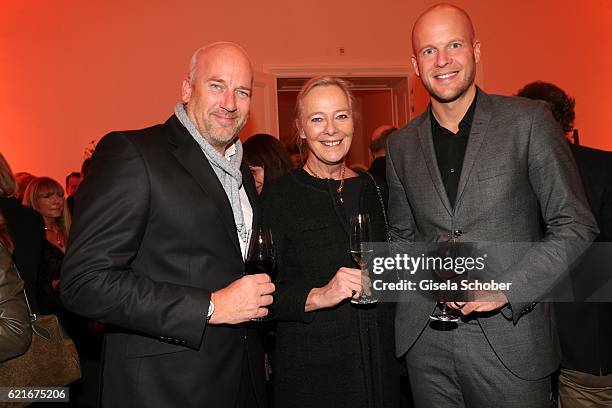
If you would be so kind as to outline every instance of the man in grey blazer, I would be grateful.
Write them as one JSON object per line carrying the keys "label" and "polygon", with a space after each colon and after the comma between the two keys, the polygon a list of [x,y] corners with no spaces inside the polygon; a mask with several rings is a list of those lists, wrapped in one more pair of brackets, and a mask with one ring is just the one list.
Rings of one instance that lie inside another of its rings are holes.
{"label": "man in grey blazer", "polygon": [[432,6],[415,23],[412,34],[414,69],[431,96],[430,109],[391,136],[388,144],[387,173],[390,192],[389,211],[392,245],[397,250],[405,250],[415,243],[444,241],[449,239],[470,242],[526,243],[504,253],[503,281],[511,283],[510,291],[489,291],[485,297],[446,303],[464,317],[450,330],[437,330],[429,324],[429,316],[437,306],[435,296],[420,296],[398,304],[396,323],[397,356],[405,356],[416,407],[489,407],[493,404],[503,407],[547,407],[550,402],[550,375],[559,365],[558,342],[549,304],[537,302],[566,270],[569,263],[583,252],[597,233],[597,227],[585,199],[582,186],[568,147],[545,104],[520,98],[489,95],[475,87],[476,64],[480,61],[480,45],[467,12],[447,4]]}

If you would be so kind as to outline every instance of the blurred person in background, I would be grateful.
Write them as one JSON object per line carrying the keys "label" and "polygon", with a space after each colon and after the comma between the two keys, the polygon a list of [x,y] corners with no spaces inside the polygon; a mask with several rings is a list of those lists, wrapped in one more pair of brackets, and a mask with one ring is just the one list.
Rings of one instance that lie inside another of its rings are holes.
{"label": "blurred person in background", "polygon": [[14,247],[11,236],[4,218],[0,212],[0,363],[7,360],[18,356],[26,352],[31,342],[31,332],[30,317],[24,294],[24,283],[20,278],[11,257]]}
{"label": "blurred person in background", "polygon": [[79,184],[82,180],[82,176],[80,172],[72,172],[66,177],[65,184],[65,188],[67,196],[66,200],[66,204],[71,215],[73,214],[74,202],[74,198],[78,189]]}
{"label": "blurred person in background", "polygon": [[368,172],[386,182],[386,148],[388,136],[396,130],[398,129],[391,125],[381,125],[374,130],[371,136],[370,149],[373,159]]}
{"label": "blurred person in background", "polygon": [[70,215],[72,216],[74,209],[74,205],[75,201],[76,193],[78,189],[78,185],[83,181],[88,173],[91,161],[91,157],[87,157],[83,162],[81,166],[81,170],[80,173],[75,172],[71,173],[68,177],[72,175],[79,175],[79,182],[77,186],[72,193],[68,191],[68,178],[67,181],[67,191],[69,195],[66,199],[66,204],[68,208]]}
{"label": "blurred person in background", "polygon": [[27,187],[31,180],[32,180],[36,177],[30,173],[26,172],[19,172],[14,174],[14,176],[17,185],[17,189],[15,193],[15,197],[21,202],[23,199],[24,194]]}
{"label": "blurred person in background", "polygon": [[72,172],[66,177],[65,184],[65,188],[67,196],[72,196],[72,195],[76,194],[79,185],[82,180],[82,177],[80,172]]}
{"label": "blurred person in background", "polygon": [[26,190],[24,198],[24,204],[40,213],[44,221],[45,240],[43,246],[43,253],[37,286],[39,307],[41,312],[56,315],[64,328],[75,344],[79,353],[82,373],[82,379],[70,385],[71,401],[77,401],[77,406],[95,406],[97,399],[98,384],[99,358],[101,351],[101,333],[91,333],[90,327],[93,323],[67,310],[60,301],[59,284],[62,274],[62,268],[71,222],[71,217],[67,207],[63,188],[60,183],[48,177],[37,177],[31,181]]}
{"label": "blurred person in background", "polygon": [[262,133],[254,135],[244,142],[243,146],[245,157],[255,181],[257,192],[260,195],[264,185],[277,178],[291,171],[293,168],[291,157],[282,143],[272,135]]}
{"label": "blurred person in background", "polygon": [[[612,406],[612,302],[599,302],[589,301],[589,296],[610,282],[610,272],[600,261],[609,257],[609,252],[603,246],[595,245],[588,250],[581,263],[570,273],[574,302],[559,302],[554,304],[557,320],[562,356],[558,387],[560,408]],[[570,149],[578,167],[588,201],[600,229],[596,242],[612,242],[612,152],[571,144]],[[527,85],[518,92],[518,96],[548,102],[555,120],[559,123],[569,143],[569,135],[574,131],[575,101],[565,91],[552,83],[537,81]]]}
{"label": "blurred person in background", "polygon": [[37,301],[37,283],[42,254],[44,239],[44,222],[39,213],[21,204],[21,201],[17,199],[18,189],[17,184],[10,167],[4,157],[0,152],[0,210],[3,214],[14,248],[12,252],[12,258],[25,284],[25,288],[33,313],[40,313]]}
{"label": "blurred person in background", "polygon": [[62,264],[66,247],[71,218],[65,203],[63,187],[56,181],[47,177],[37,177],[31,181],[26,189],[23,204],[39,212],[43,218],[44,222],[45,241],[43,247],[43,255],[38,283],[39,305],[43,313],[58,313],[62,309],[57,286],[60,278]]}

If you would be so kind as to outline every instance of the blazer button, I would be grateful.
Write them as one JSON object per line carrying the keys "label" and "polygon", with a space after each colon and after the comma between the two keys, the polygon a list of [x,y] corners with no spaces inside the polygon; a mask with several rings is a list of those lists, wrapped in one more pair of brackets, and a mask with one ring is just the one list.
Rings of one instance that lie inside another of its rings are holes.
{"label": "blazer button", "polygon": [[463,234],[462,230],[458,229],[454,231],[453,234],[455,238],[462,236]]}

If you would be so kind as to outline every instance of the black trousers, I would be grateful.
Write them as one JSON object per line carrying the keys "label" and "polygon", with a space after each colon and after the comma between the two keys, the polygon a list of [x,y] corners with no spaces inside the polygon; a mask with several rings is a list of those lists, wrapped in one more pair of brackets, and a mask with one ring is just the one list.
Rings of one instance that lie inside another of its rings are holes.
{"label": "black trousers", "polygon": [[245,348],[243,356],[242,374],[238,393],[238,397],[236,405],[236,408],[267,408],[265,407],[259,407],[257,401],[254,389],[250,371],[250,366],[247,353]]}

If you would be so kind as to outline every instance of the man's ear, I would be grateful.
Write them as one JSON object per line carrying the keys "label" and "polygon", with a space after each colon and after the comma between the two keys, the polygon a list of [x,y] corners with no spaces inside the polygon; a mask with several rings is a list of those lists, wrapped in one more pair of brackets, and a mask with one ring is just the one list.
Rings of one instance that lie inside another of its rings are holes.
{"label": "man's ear", "polygon": [[192,86],[188,79],[184,79],[182,83],[182,102],[186,104],[190,101],[192,90]]}
{"label": "man's ear", "polygon": [[415,73],[418,77],[420,77],[420,73],[419,71],[418,64],[417,60],[415,56],[411,56],[411,60]]}
{"label": "man's ear", "polygon": [[479,40],[475,40],[473,44],[474,56],[475,62],[478,63],[480,62],[480,42]]}

